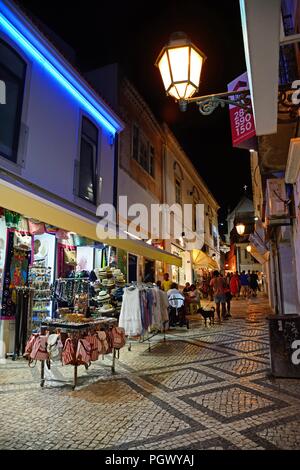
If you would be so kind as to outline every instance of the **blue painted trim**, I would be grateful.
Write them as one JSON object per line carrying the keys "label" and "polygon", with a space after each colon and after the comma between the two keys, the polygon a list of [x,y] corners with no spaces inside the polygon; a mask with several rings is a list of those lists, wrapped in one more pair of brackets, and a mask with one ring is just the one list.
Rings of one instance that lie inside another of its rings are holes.
{"label": "blue painted trim", "polygon": [[109,133],[114,134],[122,129],[119,123],[92,97],[76,79],[46,48],[6,6],[0,0],[0,25],[9,37],[13,40],[27,53],[36,61],[44,67],[50,75],[56,79],[76,100],[85,110],[99,122],[101,126],[104,126]]}

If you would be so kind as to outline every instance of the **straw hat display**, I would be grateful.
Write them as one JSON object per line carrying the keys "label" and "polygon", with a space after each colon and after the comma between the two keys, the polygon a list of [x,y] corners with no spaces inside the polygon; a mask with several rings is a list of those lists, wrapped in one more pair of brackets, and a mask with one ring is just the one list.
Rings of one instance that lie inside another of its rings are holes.
{"label": "straw hat display", "polygon": [[110,295],[105,291],[100,291],[97,298],[98,301],[103,301],[110,300]]}
{"label": "straw hat display", "polygon": [[114,312],[115,309],[114,308],[111,304],[104,304],[99,310],[99,312],[104,314],[105,313],[110,313]]}

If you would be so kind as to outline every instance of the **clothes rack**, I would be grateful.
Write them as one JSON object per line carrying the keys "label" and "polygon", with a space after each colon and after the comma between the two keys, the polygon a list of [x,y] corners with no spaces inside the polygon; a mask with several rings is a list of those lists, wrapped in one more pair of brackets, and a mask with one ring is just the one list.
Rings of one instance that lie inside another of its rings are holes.
{"label": "clothes rack", "polygon": [[32,328],[32,309],[33,303],[34,289],[24,286],[22,287],[16,287],[16,301],[15,324],[15,330],[14,349],[12,353],[7,353],[5,357],[12,357],[12,360],[16,360],[20,355],[23,355],[28,337],[28,332],[31,332]]}
{"label": "clothes rack", "polygon": [[164,342],[166,339],[165,335],[166,325],[169,320],[167,308],[168,305],[166,293],[160,290],[152,284],[148,283],[141,283],[133,282],[129,287],[125,288],[119,321],[119,326],[123,327],[129,342],[128,350],[131,351],[132,343],[140,343],[149,342],[148,350],[151,351],[151,339],[163,331],[164,337]]}

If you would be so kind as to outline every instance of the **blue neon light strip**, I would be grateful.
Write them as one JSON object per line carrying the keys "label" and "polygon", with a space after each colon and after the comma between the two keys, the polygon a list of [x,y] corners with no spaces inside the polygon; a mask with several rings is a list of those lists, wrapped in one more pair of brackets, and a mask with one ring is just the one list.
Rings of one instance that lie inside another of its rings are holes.
{"label": "blue neon light strip", "polygon": [[[76,82],[76,86],[70,82],[75,81],[69,72],[47,51],[47,54],[51,56],[51,61],[55,63],[54,65],[37,49],[36,45],[39,44],[35,38],[35,46],[0,12],[0,24],[9,36],[19,44],[21,48],[25,50],[47,70],[72,96],[104,127],[111,133],[114,135],[117,131],[121,130],[121,126],[102,108],[101,112],[86,98],[78,88],[82,88],[80,84]],[[23,30],[30,34],[23,25]],[[4,5],[0,2],[0,8],[3,8]],[[41,49],[45,51],[45,49],[42,45]],[[96,102],[91,96],[92,101]]]}

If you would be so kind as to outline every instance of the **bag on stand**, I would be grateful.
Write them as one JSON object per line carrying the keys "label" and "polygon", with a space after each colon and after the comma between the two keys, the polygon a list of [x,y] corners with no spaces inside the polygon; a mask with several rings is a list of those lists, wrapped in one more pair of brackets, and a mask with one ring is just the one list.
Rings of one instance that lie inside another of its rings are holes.
{"label": "bag on stand", "polygon": [[118,327],[113,327],[111,330],[112,346],[113,348],[118,349],[119,349],[125,346],[126,342],[126,339],[125,332],[124,328]]}

